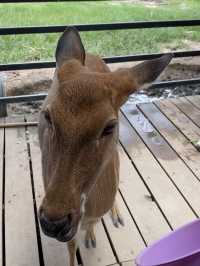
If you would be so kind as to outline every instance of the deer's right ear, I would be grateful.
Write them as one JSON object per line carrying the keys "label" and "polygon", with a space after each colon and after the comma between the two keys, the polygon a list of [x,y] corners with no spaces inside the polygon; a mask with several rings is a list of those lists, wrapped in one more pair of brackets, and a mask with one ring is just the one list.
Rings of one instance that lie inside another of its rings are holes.
{"label": "deer's right ear", "polygon": [[59,68],[60,67],[68,60],[73,59],[79,60],[84,66],[85,58],[85,50],[83,45],[79,34],[76,28],[72,27],[68,27],[61,36],[58,42],[55,55],[56,59],[56,64]]}

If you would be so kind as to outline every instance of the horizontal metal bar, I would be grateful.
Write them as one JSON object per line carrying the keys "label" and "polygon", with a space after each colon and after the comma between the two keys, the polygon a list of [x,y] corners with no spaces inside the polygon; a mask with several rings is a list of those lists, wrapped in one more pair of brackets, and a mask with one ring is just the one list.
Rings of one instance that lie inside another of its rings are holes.
{"label": "horizontal metal bar", "polygon": [[[149,60],[157,58],[165,54],[163,53],[156,53],[152,54],[141,54],[133,55],[121,56],[109,57],[105,57],[103,58],[106,63],[116,63],[125,62],[138,61]],[[200,50],[195,50],[197,51],[184,51],[172,52],[174,56],[174,58],[188,57],[195,56],[200,56]]]}
{"label": "horizontal metal bar", "polygon": [[[29,63],[25,63],[5,64],[0,64],[0,71],[23,70],[26,69],[34,69],[49,68],[53,68],[56,66],[55,62],[30,62]],[[153,54],[144,54],[132,55],[122,56],[108,57],[104,57],[103,60],[107,63],[118,63],[136,61],[148,60],[153,59],[159,57],[163,55],[163,53],[155,53]],[[174,56],[174,58],[187,57],[196,56],[200,56],[200,50],[195,50],[197,51],[185,51],[173,52]]]}
{"label": "horizontal metal bar", "polygon": [[50,33],[63,32],[67,26],[72,26],[76,27],[79,31],[97,31],[112,30],[133,29],[150,28],[171,27],[195,26],[200,26],[200,20],[175,20],[171,21],[145,21],[127,22],[113,23],[91,24],[68,25],[60,25],[48,26],[20,27],[16,27],[12,28],[4,27],[0,28],[0,35],[22,34],[29,34]]}
{"label": "horizontal metal bar", "polygon": [[0,64],[0,71],[6,71],[17,70],[34,69],[50,68],[54,68],[56,65],[56,63],[54,62],[30,62],[28,63],[22,63],[6,64]]}
{"label": "horizontal metal bar", "polygon": [[44,100],[47,94],[46,93],[42,93],[42,94],[23,95],[11,96],[0,97],[0,104],[3,103],[15,103],[24,102],[37,101]]}
{"label": "horizontal metal bar", "polygon": [[165,81],[153,83],[150,87],[151,88],[159,88],[172,87],[181,86],[186,85],[184,86],[189,85],[200,84],[200,78],[195,78],[197,79],[191,79],[179,80]]}
{"label": "horizontal metal bar", "polygon": [[[16,96],[12,96],[0,97],[0,104],[5,103],[13,103],[26,102],[35,101],[44,100],[47,95],[47,93],[43,93],[41,94],[24,95]],[[200,78],[198,79],[194,79],[180,80],[166,81],[153,83],[150,87],[152,88],[156,88],[173,87],[183,85],[200,84]]]}
{"label": "horizontal metal bar", "polygon": [[21,127],[34,126],[38,126],[38,122],[17,122],[15,123],[4,123],[6,124],[2,123],[0,124],[0,128],[12,128]]}

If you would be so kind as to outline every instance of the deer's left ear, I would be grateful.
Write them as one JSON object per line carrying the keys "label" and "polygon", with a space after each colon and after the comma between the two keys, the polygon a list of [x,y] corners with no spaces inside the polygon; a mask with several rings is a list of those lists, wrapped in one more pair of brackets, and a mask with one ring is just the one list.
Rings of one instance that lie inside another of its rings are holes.
{"label": "deer's left ear", "polygon": [[167,54],[157,59],[149,60],[139,64],[134,67],[126,69],[117,70],[111,74],[112,76],[113,92],[114,102],[115,100],[117,105],[121,105],[126,101],[128,96],[133,93],[137,90],[141,88],[146,84],[152,83],[161,73],[164,69],[169,63],[173,57],[173,54]]}
{"label": "deer's left ear", "polygon": [[79,61],[80,63],[84,65],[85,57],[85,52],[84,47],[81,40],[80,36],[77,29],[73,27],[68,27],[63,33],[59,39],[58,42],[55,55],[56,59],[56,63],[57,67],[60,67],[67,62],[67,60],[75,59]]}

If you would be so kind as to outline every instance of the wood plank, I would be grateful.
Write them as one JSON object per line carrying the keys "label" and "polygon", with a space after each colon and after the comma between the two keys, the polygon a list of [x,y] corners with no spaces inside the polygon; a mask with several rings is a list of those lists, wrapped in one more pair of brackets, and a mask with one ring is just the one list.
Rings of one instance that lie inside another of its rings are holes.
{"label": "wood plank", "polygon": [[102,266],[114,264],[116,263],[116,259],[113,253],[109,242],[103,226],[101,222],[98,222],[95,227],[95,232],[97,243],[97,247],[88,249],[85,246],[84,241],[85,235],[85,231],[81,230],[79,233],[79,247],[83,264],[83,265],[88,266]]}
{"label": "wood plank", "polygon": [[[3,190],[3,164],[4,156],[3,152],[4,140],[4,129],[0,129],[0,253],[1,255],[3,251],[2,234],[3,225],[2,222],[2,218],[3,204],[2,200]],[[4,265],[3,264],[3,257],[1,256],[0,262],[0,266]],[[0,123],[4,123],[4,119],[1,119],[0,117]]]}
{"label": "wood plank", "polygon": [[[88,266],[92,265],[100,265],[102,266],[117,263],[108,240],[107,236],[101,223],[99,223],[96,230],[97,244],[98,245],[96,249],[87,250],[84,246],[84,232],[81,232],[79,242],[80,240],[80,249],[81,257],[83,261],[83,264]],[[68,265],[69,261],[68,260],[69,257],[66,245],[57,241],[47,237],[41,232],[42,243],[43,247],[43,252],[45,261],[45,265],[51,266],[56,265]],[[33,173],[34,177],[35,187],[37,206],[39,207],[42,198],[44,194],[44,190],[42,181],[41,164],[41,156],[38,141],[37,132],[37,128],[28,128],[31,134],[30,141],[31,153],[33,168]]]}
{"label": "wood plank", "polygon": [[196,95],[194,96],[187,96],[186,99],[192,103],[196,108],[200,109],[200,95]]}
{"label": "wood plank", "polygon": [[155,202],[151,200],[151,195],[133,166],[131,162],[122,148],[123,147],[119,147],[120,157],[120,190],[131,214],[135,221],[146,243],[149,244],[156,240],[157,240],[165,234],[171,231],[171,230],[164,217],[157,206]]}
{"label": "wood plank", "polygon": [[6,137],[5,135],[6,146],[5,157],[6,161],[5,168],[5,232],[6,266],[23,266],[27,265],[38,266],[39,262],[37,240],[34,216],[33,202],[32,195],[29,162],[26,142],[25,137],[25,128],[10,129],[5,129]]}
{"label": "wood plank", "polygon": [[175,124],[175,126],[179,128],[187,138],[191,141],[199,140],[200,138],[200,128],[189,119],[183,112],[178,109],[176,105],[173,104],[173,100],[165,100],[161,101],[155,101],[155,103],[154,104],[164,113],[167,118]]}
{"label": "wood plank", "polygon": [[147,185],[151,191],[156,201],[164,213],[172,227],[175,228],[180,226],[188,222],[193,220],[195,217],[192,211],[186,203],[178,191],[169,179],[167,175],[160,166],[153,156],[124,117],[120,114],[120,120],[121,124],[120,131],[120,139],[123,145],[131,157],[138,170],[141,174]]}
{"label": "wood plank", "polygon": [[[155,129],[138,109],[135,105],[126,105],[123,107],[123,111],[129,121],[132,125],[156,158],[162,166],[166,171],[175,184],[198,215],[200,215],[199,195],[200,193],[200,183],[190,170],[184,163],[177,154],[168,144],[162,136]],[[172,113],[172,117],[175,117],[173,106],[176,108],[173,104],[166,106],[167,112]],[[160,102],[156,103],[160,106]]]}
{"label": "wood plank", "polygon": [[198,126],[200,126],[200,110],[197,108],[189,101],[184,97],[180,97],[180,98],[171,99],[172,102],[186,115]]}
{"label": "wood plank", "polygon": [[116,253],[118,258],[120,262],[129,260],[134,259],[137,255],[145,246],[145,245],[137,229],[135,224],[126,207],[120,194],[118,192],[116,200],[121,214],[124,220],[125,226],[119,226],[119,228],[116,228],[113,224],[110,215],[110,213],[106,214],[103,219],[105,223],[108,232]]}
{"label": "wood plank", "polygon": [[[32,163],[33,173],[35,192],[36,204],[39,209],[44,193],[44,190],[42,178],[41,161],[41,154],[38,141],[38,137],[37,128],[31,127],[28,128],[29,134],[30,150]],[[55,240],[44,235],[40,227],[40,233],[42,244],[42,248],[43,252],[44,262],[46,266],[54,266],[69,265],[69,256],[66,243],[62,243]]]}
{"label": "wood plank", "polygon": [[136,264],[135,260],[131,260],[133,261],[128,261],[122,262],[122,264],[120,265],[125,266],[136,266]]}
{"label": "wood plank", "polygon": [[200,154],[196,149],[185,137],[167,118],[164,114],[162,114],[154,104],[150,103],[149,104],[145,104],[139,105],[140,109],[156,128],[160,133],[168,142],[184,161],[196,175],[200,180],[200,167],[199,163],[200,159]]}

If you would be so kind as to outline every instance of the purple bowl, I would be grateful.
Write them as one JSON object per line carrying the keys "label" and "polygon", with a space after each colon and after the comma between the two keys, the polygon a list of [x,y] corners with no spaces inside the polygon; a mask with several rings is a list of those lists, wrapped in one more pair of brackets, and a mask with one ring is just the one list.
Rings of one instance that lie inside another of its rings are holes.
{"label": "purple bowl", "polygon": [[136,258],[136,265],[139,266],[200,266],[200,219],[199,219],[186,225],[164,237],[147,248]]}

